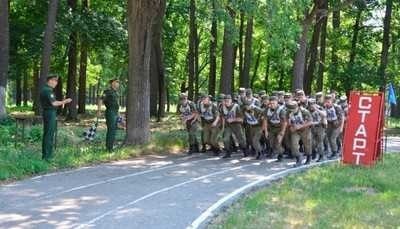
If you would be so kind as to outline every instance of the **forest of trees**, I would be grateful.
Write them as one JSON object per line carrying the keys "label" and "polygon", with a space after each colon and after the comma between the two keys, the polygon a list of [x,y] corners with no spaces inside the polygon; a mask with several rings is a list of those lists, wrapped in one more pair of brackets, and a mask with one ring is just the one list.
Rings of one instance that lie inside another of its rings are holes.
{"label": "forest of trees", "polygon": [[38,92],[48,74],[60,75],[60,83],[56,90],[56,96],[60,99],[64,97],[73,98],[73,102],[62,112],[68,120],[77,120],[78,114],[86,113],[86,104],[96,104],[98,96],[107,86],[108,79],[118,77],[121,81],[121,104],[127,104],[127,144],[145,143],[149,138],[149,116],[161,118],[177,100],[179,92],[188,91],[190,99],[195,99],[202,91],[214,96],[220,93],[231,93],[241,87],[250,87],[257,91],[262,89],[291,91],[302,87],[307,93],[334,90],[344,93],[354,89],[371,90],[383,89],[388,82],[393,82],[397,89],[400,76],[400,2],[391,0],[148,0],[47,0],[0,0],[0,119],[6,117],[6,105],[27,106],[31,104],[35,113],[39,115]]}

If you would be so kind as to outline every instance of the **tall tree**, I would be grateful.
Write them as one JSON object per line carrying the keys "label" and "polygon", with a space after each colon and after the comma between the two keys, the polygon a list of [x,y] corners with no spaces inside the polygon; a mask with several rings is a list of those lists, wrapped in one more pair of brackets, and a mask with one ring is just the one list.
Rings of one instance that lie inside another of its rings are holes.
{"label": "tall tree", "polygon": [[[239,21],[240,19],[239,26],[239,39],[238,43],[239,57],[239,82],[241,87],[242,87],[243,69],[243,61],[244,57],[243,52],[243,43],[244,29],[245,13],[243,9],[241,9],[240,12]],[[242,0],[241,4],[245,3]]]}
{"label": "tall tree", "polygon": [[196,50],[198,35],[197,31],[196,16],[196,1],[194,0],[190,0],[189,11],[189,40],[188,61],[188,71],[189,75],[188,82],[188,97],[192,100],[194,96],[195,82],[197,78],[196,75],[197,74],[196,67],[196,62],[198,61],[196,57]]}
{"label": "tall tree", "polygon": [[129,52],[129,66],[127,108],[127,133],[125,142],[127,145],[142,144],[148,142],[150,135],[149,121],[150,117],[150,68],[153,32],[153,25],[157,15],[158,15],[164,0],[128,0],[128,30]]}
{"label": "tall tree", "polygon": [[350,54],[349,59],[347,67],[347,73],[345,79],[345,83],[344,85],[346,93],[347,93],[352,89],[353,85],[353,81],[351,76],[353,69],[356,56],[357,52],[357,47],[359,32],[360,31],[363,8],[358,8],[357,11],[356,15],[356,19],[353,28],[353,32],[352,36]]}
{"label": "tall tree", "polygon": [[[56,22],[57,13],[59,2],[59,0],[50,0],[49,2],[48,11],[48,15],[47,22],[44,35],[43,50],[42,58],[41,63],[39,80],[37,90],[41,90],[39,89],[42,88],[45,83],[45,81],[49,74],[50,70],[50,65],[52,49]],[[35,115],[40,113],[40,107],[38,101],[36,101],[35,111]],[[38,100],[38,95],[37,93],[36,100]]]}
{"label": "tall tree", "polygon": [[233,32],[235,13],[234,9],[231,6],[231,1],[228,1],[226,8],[227,14],[227,18],[224,24],[224,35],[223,39],[222,58],[221,70],[220,87],[220,92],[226,94],[232,94],[232,85],[234,73],[234,61],[235,57],[234,48],[234,34]]}
{"label": "tall tree", "polygon": [[303,20],[301,24],[302,24],[302,28],[300,36],[297,43],[298,45],[298,49],[296,53],[295,58],[293,65],[293,73],[292,90],[297,89],[303,89],[305,66],[306,62],[307,42],[307,41],[309,30],[311,26],[316,13],[317,13],[317,3],[315,3],[319,0],[314,0],[314,5],[310,11],[307,9]]}
{"label": "tall tree", "polygon": [[[329,14],[326,14],[326,18],[325,16],[322,20],[320,43],[319,63],[317,78],[317,91],[322,91],[323,89],[323,83],[325,67],[326,51],[326,46],[327,30],[327,26],[328,18]],[[323,4],[322,7],[327,13],[328,11],[328,0],[323,0]]]}
{"label": "tall tree", "polygon": [[[332,30],[333,38],[331,44],[331,57],[330,72],[330,76],[333,77],[337,77],[337,76],[339,72],[338,54],[337,54],[339,50],[338,39],[340,35],[340,28],[341,16],[340,7],[338,7],[340,4],[341,0],[332,0],[331,2],[332,14]],[[336,89],[337,85],[330,85],[331,87]]]}
{"label": "tall tree", "polygon": [[[69,37],[68,59],[68,63],[67,86],[67,97],[72,99],[71,103],[67,105],[66,110],[67,108],[67,115],[66,120],[77,120],[77,101],[76,90],[77,82],[76,84],[77,78],[77,33],[74,27]],[[72,12],[75,13],[77,5],[77,0],[68,0],[68,5]]]}
{"label": "tall tree", "polygon": [[166,5],[164,0],[158,15],[157,14],[153,29],[152,48],[151,58],[150,81],[150,116],[157,116],[157,120],[161,122],[161,118],[164,116],[165,110],[166,97],[165,76],[164,58],[162,47],[162,31],[165,11]]}
{"label": "tall tree", "polygon": [[[84,32],[80,34],[81,47],[80,45],[80,59],[79,78],[79,82],[78,103],[78,113],[80,114],[84,114],[86,110],[86,88],[87,74],[88,52],[88,47],[87,34]],[[88,0],[82,0],[82,11],[84,15],[86,15],[89,9],[89,4]]]}
{"label": "tall tree", "polygon": [[252,54],[252,50],[253,32],[253,20],[254,20],[252,15],[249,15],[248,18],[246,27],[245,46],[244,61],[242,73],[240,80],[240,86],[243,87],[248,88],[250,85],[250,71]]}
{"label": "tall tree", "polygon": [[390,44],[391,23],[392,11],[393,1],[391,0],[386,0],[386,9],[384,21],[384,28],[382,44],[382,50],[381,54],[380,65],[378,69],[378,77],[380,77],[381,81],[381,86],[380,90],[385,92],[386,84],[387,84],[386,69],[388,63],[388,59]]}
{"label": "tall tree", "polygon": [[209,76],[208,93],[214,97],[215,95],[216,85],[217,55],[216,50],[217,52],[218,36],[218,25],[216,7],[216,0],[212,0],[212,11],[213,9],[212,17],[211,32],[210,45],[210,49],[209,53],[210,57],[209,56],[210,62]]}
{"label": "tall tree", "polygon": [[5,104],[6,104],[6,92],[8,75],[9,63],[9,48],[10,43],[9,34],[9,0],[0,0],[0,120],[4,119],[7,116]]}

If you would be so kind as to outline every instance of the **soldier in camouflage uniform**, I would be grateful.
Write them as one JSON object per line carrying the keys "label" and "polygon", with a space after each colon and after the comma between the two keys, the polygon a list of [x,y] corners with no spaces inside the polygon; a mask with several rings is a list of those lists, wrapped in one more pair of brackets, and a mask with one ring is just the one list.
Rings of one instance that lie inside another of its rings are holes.
{"label": "soldier in camouflage uniform", "polygon": [[191,154],[195,152],[199,152],[199,143],[197,138],[198,124],[198,112],[196,108],[196,106],[193,102],[188,100],[188,98],[186,94],[182,93],[180,96],[180,104],[178,110],[180,114],[182,122],[183,122],[185,126],[188,133],[189,146],[189,150],[188,153]]}
{"label": "soldier in camouflage uniform", "polygon": [[[246,89],[245,93],[246,95],[242,102],[243,105],[246,104],[250,106],[255,106],[260,107],[261,105],[260,100],[259,100],[253,96],[253,93],[251,89]],[[243,124],[245,132],[245,136],[248,152],[252,152],[251,149],[256,150],[253,148],[252,147],[250,133],[249,124],[244,120]]]}
{"label": "soldier in camouflage uniform", "polygon": [[288,127],[290,131],[291,143],[291,150],[296,159],[296,167],[301,165],[301,156],[299,151],[300,145],[299,143],[301,139],[304,146],[304,150],[307,157],[306,164],[309,164],[311,161],[311,143],[312,145],[311,132],[312,118],[310,112],[302,107],[298,106],[297,102],[293,101],[286,104],[287,109],[287,113],[286,118],[288,121]]}
{"label": "soldier in camouflage uniform", "polygon": [[243,115],[238,104],[232,103],[232,98],[229,94],[224,97],[224,105],[222,109],[224,136],[224,140],[225,154],[222,158],[230,158],[232,151],[232,136],[235,136],[238,142],[240,147],[243,151],[245,156],[247,156],[245,139],[242,128],[243,119]]}
{"label": "soldier in camouflage uniform", "polygon": [[333,102],[333,97],[330,95],[326,95],[325,98],[325,105],[324,107],[326,111],[327,115],[327,120],[328,124],[327,129],[327,136],[331,152],[331,154],[328,158],[335,158],[338,154],[338,147],[337,140],[339,136],[343,130],[344,122],[344,115],[342,110],[341,107]]}
{"label": "soldier in camouflage uniform", "polygon": [[265,137],[270,140],[270,145],[272,149],[272,153],[278,154],[277,160],[282,161],[284,149],[282,145],[282,142],[285,135],[287,124],[285,111],[284,107],[279,105],[277,96],[270,96],[270,103],[269,108],[265,109],[264,114],[266,120],[265,124],[266,124],[265,128]]}
{"label": "soldier in camouflage uniform", "polygon": [[263,150],[261,145],[260,142],[263,130],[264,122],[263,114],[263,110],[259,107],[253,104],[249,100],[245,100],[244,103],[243,110],[243,114],[244,120],[247,125],[248,131],[248,136],[251,147],[255,150],[256,156],[257,159],[261,159],[263,154]]}
{"label": "soldier in camouflage uniform", "polygon": [[292,94],[290,93],[285,93],[284,98],[284,104],[285,104],[292,100]]}
{"label": "soldier in camouflage uniform", "polygon": [[326,130],[326,112],[323,107],[321,107],[317,104],[315,99],[309,99],[309,110],[312,116],[312,141],[313,155],[319,155],[318,160],[316,161],[320,162],[324,160],[325,158],[324,142]]}
{"label": "soldier in camouflage uniform", "polygon": [[202,101],[199,106],[198,111],[200,115],[202,123],[202,132],[204,140],[204,143],[210,145],[214,155],[218,155],[220,150],[219,147],[217,137],[218,137],[219,129],[219,124],[220,116],[217,105],[212,103],[210,100],[209,96],[204,96]]}

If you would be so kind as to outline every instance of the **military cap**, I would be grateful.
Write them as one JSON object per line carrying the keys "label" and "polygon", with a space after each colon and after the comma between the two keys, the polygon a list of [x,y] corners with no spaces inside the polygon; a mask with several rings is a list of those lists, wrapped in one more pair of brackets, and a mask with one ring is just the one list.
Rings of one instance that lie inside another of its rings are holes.
{"label": "military cap", "polygon": [[273,96],[278,96],[278,91],[274,91],[270,94]]}
{"label": "military cap", "polygon": [[224,99],[232,99],[232,96],[230,95],[226,95],[225,94]]}
{"label": "military cap", "polygon": [[253,90],[249,88],[245,90],[246,96],[254,94],[252,92],[252,91]]}
{"label": "military cap", "polygon": [[284,96],[284,98],[291,98],[292,96],[292,94],[290,93],[285,93]]}
{"label": "military cap", "polygon": [[294,101],[289,101],[291,102],[286,103],[286,108],[289,110],[296,110],[294,109],[298,108],[298,103]]}
{"label": "military cap", "polygon": [[323,97],[325,98],[323,99],[328,100],[333,98],[331,94],[328,94]]}
{"label": "military cap", "polygon": [[269,100],[269,96],[267,95],[263,95],[262,97],[261,95],[261,100],[264,101]]}
{"label": "military cap", "polygon": [[279,96],[284,96],[285,92],[283,91],[278,91],[277,94]]}
{"label": "military cap", "polygon": [[266,91],[265,90],[261,90],[259,93],[260,96],[266,95]]}
{"label": "military cap", "polygon": [[46,79],[46,81],[48,81],[52,79],[57,79],[58,81],[58,76],[56,75],[49,75]]}
{"label": "military cap", "polygon": [[346,101],[347,100],[347,96],[345,95],[344,95],[340,97],[340,101]]}
{"label": "military cap", "polygon": [[115,78],[110,80],[109,79],[109,84],[111,84],[115,82],[119,82],[119,80]]}
{"label": "military cap", "polygon": [[179,97],[180,99],[184,99],[188,97],[189,96],[185,93],[181,93]]}
{"label": "military cap", "polygon": [[313,98],[309,98],[308,101],[310,104],[315,104],[316,102],[317,101]]}
{"label": "military cap", "polygon": [[296,96],[304,96],[305,94],[305,92],[303,90],[299,89],[300,90],[296,90]]}
{"label": "military cap", "polygon": [[278,101],[278,97],[276,96],[270,96],[269,99],[271,101]]}
{"label": "military cap", "polygon": [[239,92],[242,93],[243,93],[247,90],[244,88],[239,88]]}
{"label": "military cap", "polygon": [[323,96],[323,92],[317,92],[315,95],[316,98],[319,98]]}

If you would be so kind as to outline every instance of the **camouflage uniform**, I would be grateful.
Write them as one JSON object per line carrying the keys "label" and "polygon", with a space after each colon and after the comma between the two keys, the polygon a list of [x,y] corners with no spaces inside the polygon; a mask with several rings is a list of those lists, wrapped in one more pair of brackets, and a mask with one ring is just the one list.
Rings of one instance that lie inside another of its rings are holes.
{"label": "camouflage uniform", "polygon": [[[330,158],[331,158],[335,157],[338,153],[338,147],[337,140],[339,136],[341,133],[341,127],[344,116],[341,107],[336,104],[334,104],[333,102],[331,106],[325,106],[325,108],[327,115],[327,124],[328,122],[327,131],[327,136],[331,152]],[[328,97],[329,100],[332,97]]]}
{"label": "camouflage uniform", "polygon": [[211,146],[211,150],[217,155],[219,153],[218,136],[219,130],[219,126],[217,125],[213,126],[213,123],[218,119],[220,114],[219,113],[217,105],[210,102],[209,104],[200,103],[199,110],[198,108],[199,112],[202,122],[202,129],[204,144],[207,144]]}
{"label": "camouflage uniform", "polygon": [[[192,115],[197,113],[196,105],[193,102],[189,101],[185,102],[187,103],[181,103],[178,109],[182,119],[185,123],[186,129],[188,133],[189,147],[189,154],[193,153],[194,152],[199,152],[199,143],[197,138],[197,134],[199,127],[198,128],[198,123],[197,116],[195,115],[193,118],[189,119]],[[185,97],[181,96],[181,99]]]}
{"label": "camouflage uniform", "polygon": [[315,100],[311,100],[309,108],[309,110],[312,116],[312,122],[313,124],[311,129],[312,131],[312,143],[313,155],[318,153],[319,157],[318,161],[322,161],[325,157],[324,142],[326,131],[326,114],[323,108],[318,105],[317,105]]}
{"label": "camouflage uniform", "polygon": [[290,131],[291,139],[291,149],[292,153],[296,158],[296,166],[301,165],[301,156],[299,151],[300,145],[299,146],[300,139],[304,146],[304,151],[307,157],[306,164],[310,163],[311,159],[311,151],[312,138],[311,131],[310,127],[305,127],[299,130],[292,129],[297,126],[300,125],[310,124],[312,122],[312,118],[310,112],[303,108],[298,106],[296,102],[291,102],[286,105],[288,109],[286,118],[287,118]]}
{"label": "camouflage uniform", "polygon": [[282,155],[284,151],[284,149],[282,145],[282,141],[285,135],[286,131],[286,113],[284,107],[285,106],[279,106],[278,104],[278,108],[275,109],[269,108],[265,110],[265,116],[267,121],[268,135],[269,140],[271,148],[272,148],[272,153],[274,153],[278,154],[278,161],[282,160]]}
{"label": "camouflage uniform", "polygon": [[262,109],[256,106],[248,104],[245,104],[244,107],[243,112],[244,122],[247,124],[248,136],[250,144],[255,151],[257,155],[257,159],[260,159],[262,155],[262,148],[260,142],[260,140],[262,135],[263,113]]}

